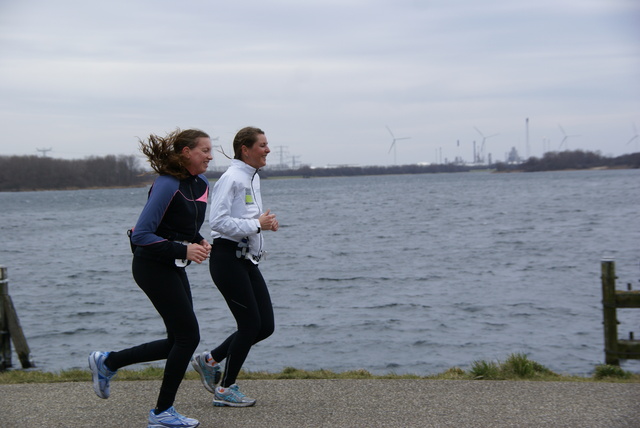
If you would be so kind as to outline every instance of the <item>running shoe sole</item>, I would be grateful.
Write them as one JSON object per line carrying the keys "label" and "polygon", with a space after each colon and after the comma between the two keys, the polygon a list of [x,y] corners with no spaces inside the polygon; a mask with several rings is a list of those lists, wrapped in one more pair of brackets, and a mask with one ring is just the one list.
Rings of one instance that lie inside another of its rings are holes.
{"label": "running shoe sole", "polygon": [[[148,424],[148,427],[146,428],[165,428],[169,427],[167,425],[159,424]],[[187,428],[194,428],[199,426],[201,424],[196,424],[198,425],[188,425],[190,426],[185,425],[182,427]]]}
{"label": "running shoe sole", "polygon": [[229,406],[230,407],[250,407],[255,405],[256,403],[255,401],[251,402],[239,402],[239,403],[222,400],[214,399],[213,401],[213,405],[219,407]]}
{"label": "running shoe sole", "polygon": [[[169,427],[168,425],[160,424],[152,423],[154,424],[149,423],[147,428],[165,428]],[[181,427],[188,428],[195,428],[201,425],[199,423],[195,425],[184,425]]]}

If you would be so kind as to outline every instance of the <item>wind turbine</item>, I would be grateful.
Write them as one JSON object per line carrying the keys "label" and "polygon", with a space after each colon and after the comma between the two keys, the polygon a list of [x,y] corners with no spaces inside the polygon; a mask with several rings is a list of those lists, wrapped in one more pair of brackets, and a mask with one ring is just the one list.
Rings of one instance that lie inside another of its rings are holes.
{"label": "wind turbine", "polygon": [[[564,136],[560,144],[559,148],[560,150],[565,143],[568,138],[573,137],[578,137],[581,135],[567,135],[565,131],[562,127],[563,126],[559,125],[559,129],[560,129]],[[568,146],[565,147],[568,149]]]}
{"label": "wind turbine", "polygon": [[637,140],[639,137],[635,123],[632,123],[634,132],[634,134],[632,138],[630,138],[626,144],[628,145],[635,140]]}
{"label": "wind turbine", "polygon": [[486,139],[499,135],[500,134],[495,134],[488,136],[485,137],[483,133],[476,127],[473,128],[483,137],[480,150],[478,154],[478,159],[473,161],[479,161],[484,162],[484,148]]}
{"label": "wind turbine", "polygon": [[388,153],[390,153],[393,148],[394,152],[394,164],[397,164],[396,157],[396,141],[399,140],[409,139],[412,137],[400,137],[396,138],[390,128],[386,125],[385,125],[389,133],[391,134],[392,138],[392,142]]}

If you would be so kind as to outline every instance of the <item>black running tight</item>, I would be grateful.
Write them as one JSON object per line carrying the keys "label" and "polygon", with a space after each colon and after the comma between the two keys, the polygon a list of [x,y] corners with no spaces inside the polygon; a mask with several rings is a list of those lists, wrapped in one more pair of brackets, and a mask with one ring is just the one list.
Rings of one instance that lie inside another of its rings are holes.
{"label": "black running tight", "polygon": [[167,338],[150,342],[110,354],[105,362],[108,368],[115,370],[132,364],[166,359],[163,380],[157,402],[157,409],[163,411],[173,405],[177,391],[186,371],[190,360],[200,341],[198,322],[194,313],[190,286],[185,269],[133,256],[132,270],[135,281],[146,294],[164,321],[167,332]]}
{"label": "black running tight", "polygon": [[236,244],[225,240],[216,240],[213,245],[209,265],[211,277],[227,303],[237,323],[237,331],[232,334],[219,346],[211,351],[212,358],[219,362],[227,358],[224,374],[221,383],[221,387],[227,387],[235,383],[238,374],[241,369],[252,346],[258,342],[270,336],[274,330],[274,315],[270,296],[266,284],[258,267],[248,260],[236,258]]}

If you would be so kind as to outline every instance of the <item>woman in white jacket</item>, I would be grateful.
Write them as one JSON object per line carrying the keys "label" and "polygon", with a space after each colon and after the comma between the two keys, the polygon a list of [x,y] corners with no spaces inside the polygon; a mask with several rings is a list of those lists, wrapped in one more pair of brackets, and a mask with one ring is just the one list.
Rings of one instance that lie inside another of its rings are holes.
{"label": "woman in white jacket", "polygon": [[[232,164],[216,183],[213,190],[210,205],[210,223],[213,240],[209,266],[212,279],[225,299],[237,323],[237,330],[212,351],[196,355],[192,360],[193,367],[200,375],[206,389],[214,395],[213,403],[217,406],[245,407],[254,405],[256,400],[247,397],[238,390],[236,378],[252,346],[270,336],[274,330],[274,320],[272,304],[266,284],[258,267],[259,262],[264,253],[263,231],[277,231],[279,226],[274,214],[263,211],[258,170],[266,165],[266,157],[270,152],[265,134],[260,128],[247,127],[238,132],[233,140],[234,156]],[[219,363],[226,358],[226,366],[222,377]]]}

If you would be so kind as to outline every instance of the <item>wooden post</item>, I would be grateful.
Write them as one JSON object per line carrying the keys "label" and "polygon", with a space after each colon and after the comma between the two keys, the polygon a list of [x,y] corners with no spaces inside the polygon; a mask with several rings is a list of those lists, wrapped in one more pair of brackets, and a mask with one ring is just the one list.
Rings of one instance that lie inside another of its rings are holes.
{"label": "wooden post", "polygon": [[8,295],[8,281],[6,277],[6,269],[7,268],[0,266],[0,372],[12,366],[11,358],[12,358],[10,337],[7,319],[4,308],[4,303],[5,299]]}
{"label": "wooden post", "polygon": [[628,340],[618,339],[618,331],[617,308],[640,308],[640,291],[631,289],[630,283],[628,291],[616,290],[615,282],[616,278],[615,273],[615,263],[611,260],[603,260],[601,265],[602,273],[602,297],[604,322],[605,363],[611,365],[619,365],[620,359],[640,359],[640,341],[635,339],[632,331]]}
{"label": "wooden post", "polygon": [[617,320],[615,296],[615,262],[612,260],[605,259],[601,261],[602,283],[602,296],[604,327],[605,364],[614,365],[619,365],[619,360],[617,352]]}
{"label": "wooden post", "polygon": [[[0,311],[3,320],[0,323],[0,330],[7,332],[2,335],[2,359],[4,362],[0,369],[5,369],[11,366],[11,339],[13,342],[23,369],[35,367],[30,357],[30,350],[23,332],[14,306],[8,291],[7,267],[0,266],[0,301],[2,308]],[[4,325],[4,329],[1,329],[2,325]],[[8,359],[5,355],[8,354]]]}

